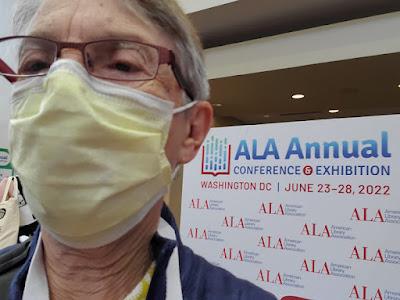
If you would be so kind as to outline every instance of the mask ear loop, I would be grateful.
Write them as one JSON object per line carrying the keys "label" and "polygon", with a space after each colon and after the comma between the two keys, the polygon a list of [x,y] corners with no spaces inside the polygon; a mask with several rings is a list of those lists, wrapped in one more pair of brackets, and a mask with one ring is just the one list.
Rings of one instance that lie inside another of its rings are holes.
{"label": "mask ear loop", "polygon": [[[199,101],[197,100],[186,104],[180,107],[173,109],[173,115],[178,114],[190,109],[196,105]],[[171,176],[172,180],[175,180],[182,166],[178,164],[173,171]]]}
{"label": "mask ear loop", "polygon": [[184,105],[177,108],[173,109],[173,115],[178,114],[187,110],[188,110],[194,106],[200,101],[196,100]]}
{"label": "mask ear loop", "polygon": [[175,180],[182,166],[183,165],[178,164],[175,168],[174,171],[173,170],[171,177],[173,182]]}

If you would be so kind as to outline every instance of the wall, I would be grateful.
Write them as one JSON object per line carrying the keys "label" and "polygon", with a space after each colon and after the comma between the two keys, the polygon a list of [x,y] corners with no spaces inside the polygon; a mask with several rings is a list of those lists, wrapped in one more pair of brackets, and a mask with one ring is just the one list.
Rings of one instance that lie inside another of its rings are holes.
{"label": "wall", "polygon": [[178,0],[178,2],[186,13],[191,13],[203,10],[222,5],[237,1],[238,0],[200,0],[202,1],[196,0]]}
{"label": "wall", "polygon": [[290,68],[308,65],[384,54],[400,52],[400,36],[397,31],[400,26],[400,12],[396,12],[377,16],[355,20],[274,36],[208,49],[206,51],[207,72],[210,79],[221,78],[246,74]]}
{"label": "wall", "polygon": [[[9,98],[10,100],[11,87],[8,81],[7,81],[2,77],[0,80],[0,148],[8,148],[8,131],[9,109]],[[0,19],[0,37],[11,35],[11,16],[10,12],[12,9],[12,5],[14,2],[14,0],[1,0]]]}

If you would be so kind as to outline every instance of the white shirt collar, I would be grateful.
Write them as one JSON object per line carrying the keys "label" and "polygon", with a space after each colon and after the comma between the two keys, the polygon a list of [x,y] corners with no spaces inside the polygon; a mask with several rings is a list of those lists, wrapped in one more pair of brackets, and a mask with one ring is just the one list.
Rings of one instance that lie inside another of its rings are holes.
{"label": "white shirt collar", "polygon": [[40,232],[38,239],[37,245],[31,261],[26,280],[22,300],[39,299],[49,299],[49,292],[47,278],[43,262],[43,248],[41,240],[41,234]]}
{"label": "white shirt collar", "polygon": [[[39,299],[44,300],[49,300],[49,291],[46,273],[43,262],[43,249],[41,237],[41,232],[38,238],[38,240],[28,272],[23,293],[22,300],[35,300]],[[175,247],[169,261],[166,272],[167,283],[166,290],[166,300],[179,300],[183,299],[180,276],[179,258],[178,253],[178,248]],[[158,234],[166,239],[176,240],[176,236],[174,230],[164,219],[160,218],[160,221],[158,229]]]}

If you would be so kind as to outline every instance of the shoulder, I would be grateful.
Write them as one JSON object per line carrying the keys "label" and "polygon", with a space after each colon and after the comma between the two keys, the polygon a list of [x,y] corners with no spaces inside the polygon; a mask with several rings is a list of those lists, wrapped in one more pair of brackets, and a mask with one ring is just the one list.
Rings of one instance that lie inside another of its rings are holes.
{"label": "shoulder", "polygon": [[251,283],[248,281],[240,279],[224,269],[213,265],[201,257],[197,255],[189,248],[181,245],[179,250],[180,260],[181,277],[183,294],[184,298],[189,300],[193,299],[214,300],[245,300],[249,299],[256,300],[274,300],[278,298]]}
{"label": "shoulder", "polygon": [[0,251],[0,299],[7,299],[9,290],[11,285],[11,282],[16,274],[21,268],[28,258],[29,254],[30,244],[31,246],[31,240],[28,240],[23,243],[14,245],[1,250]]}
{"label": "shoulder", "polygon": [[0,250],[0,278],[5,274],[13,270],[17,270],[24,264],[28,257],[31,244],[31,238],[23,243],[14,245]]}

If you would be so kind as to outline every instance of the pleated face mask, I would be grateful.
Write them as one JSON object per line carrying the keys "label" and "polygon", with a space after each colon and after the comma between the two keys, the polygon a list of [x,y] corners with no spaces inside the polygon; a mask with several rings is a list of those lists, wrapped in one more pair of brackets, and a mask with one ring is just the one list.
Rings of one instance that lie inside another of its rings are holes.
{"label": "pleated face mask", "polygon": [[194,103],[181,107],[177,110],[173,110],[173,103],[134,89],[106,82],[90,77],[78,63],[68,60],[58,60],[51,68],[46,77],[24,80],[15,84],[12,100],[12,114],[10,124],[11,150],[12,163],[22,182],[27,200],[35,216],[46,230],[62,243],[77,248],[90,248],[102,246],[119,238],[140,222],[153,206],[166,192],[171,181],[171,167],[164,150],[173,114],[190,108]]}

